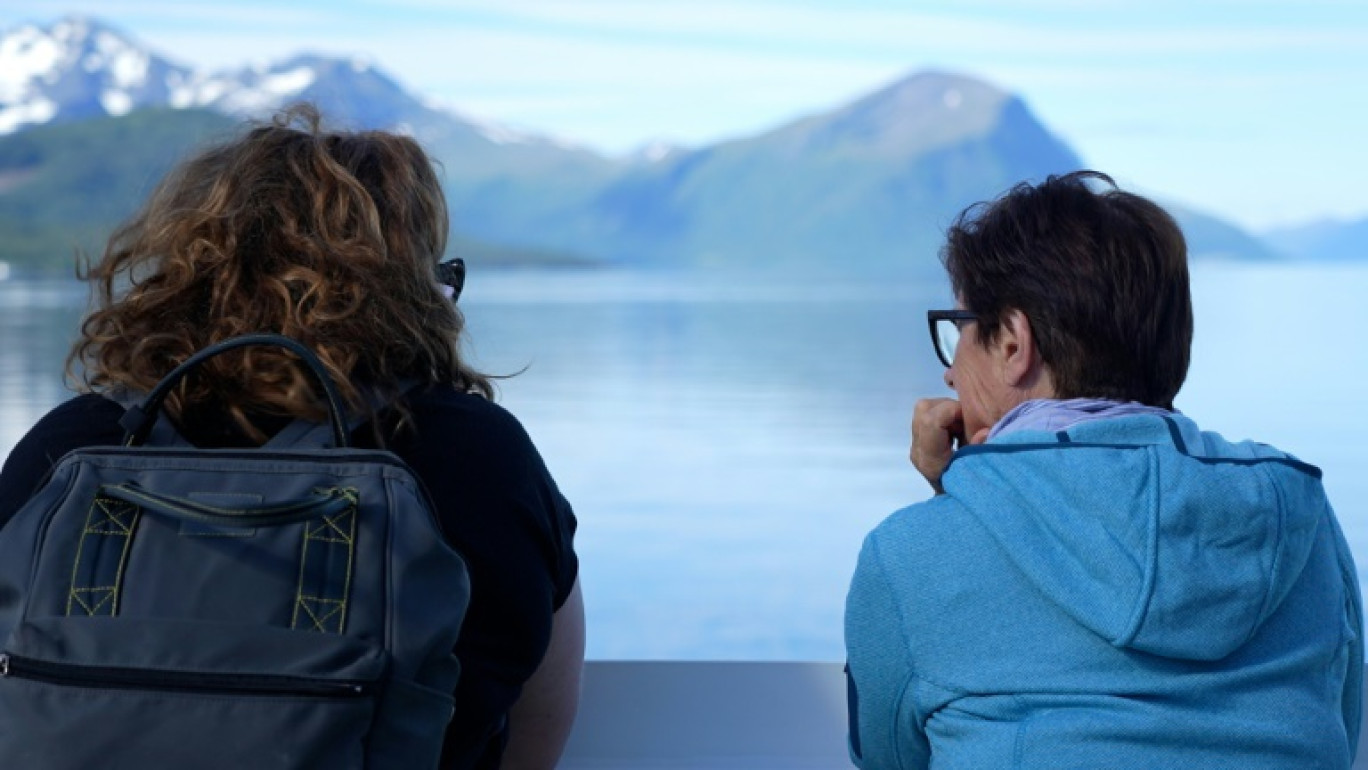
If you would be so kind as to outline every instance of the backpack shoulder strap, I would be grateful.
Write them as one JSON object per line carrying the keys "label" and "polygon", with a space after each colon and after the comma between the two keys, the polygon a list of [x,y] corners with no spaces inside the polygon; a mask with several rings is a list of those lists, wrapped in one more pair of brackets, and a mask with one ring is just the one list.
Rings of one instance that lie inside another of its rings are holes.
{"label": "backpack shoulder strap", "polygon": [[[294,419],[265,442],[261,449],[321,448],[332,445],[332,433],[330,424],[298,419]],[[345,425],[348,435],[355,429],[359,415],[351,415]]]}
{"label": "backpack shoulder strap", "polygon": [[[153,426],[145,443],[149,445],[165,447],[191,447],[195,446],[181,434],[170,420],[162,416]],[[145,403],[148,394],[136,392],[121,386],[117,386],[101,393],[104,397],[119,404],[126,412],[133,408],[141,408]]]}
{"label": "backpack shoulder strap", "polygon": [[[262,445],[263,449],[319,448],[331,445],[331,428],[329,424],[296,419],[283,428]],[[418,379],[404,378],[398,382],[398,395],[392,399],[386,399],[368,388],[364,391],[366,399],[373,413],[378,413],[393,402],[415,390],[422,384]],[[345,423],[345,429],[349,435],[370,419],[370,414],[359,413],[349,415]]]}
{"label": "backpack shoulder strap", "polygon": [[297,340],[277,334],[249,334],[223,340],[193,354],[161,379],[141,404],[128,407],[119,424],[126,429],[126,446],[137,446],[145,441],[156,424],[164,399],[184,376],[208,359],[237,348],[252,346],[267,346],[284,348],[300,358],[321,389],[328,409],[328,417],[336,447],[347,447],[344,411],[333,380],[316,354]]}

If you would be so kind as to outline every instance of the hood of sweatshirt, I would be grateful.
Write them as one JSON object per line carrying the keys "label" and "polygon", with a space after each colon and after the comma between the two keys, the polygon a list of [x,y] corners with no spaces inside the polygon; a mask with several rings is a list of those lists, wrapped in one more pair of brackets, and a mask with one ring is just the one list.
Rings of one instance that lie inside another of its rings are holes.
{"label": "hood of sweatshirt", "polygon": [[1178,659],[1219,660],[1242,646],[1280,605],[1304,568],[1327,506],[1318,469],[1267,446],[1250,442],[1231,443],[1176,414],[1132,416],[1082,423],[1064,432],[1018,431],[958,452],[942,479],[946,494],[961,502],[1004,548],[1028,580],[1079,622],[1114,645]]}

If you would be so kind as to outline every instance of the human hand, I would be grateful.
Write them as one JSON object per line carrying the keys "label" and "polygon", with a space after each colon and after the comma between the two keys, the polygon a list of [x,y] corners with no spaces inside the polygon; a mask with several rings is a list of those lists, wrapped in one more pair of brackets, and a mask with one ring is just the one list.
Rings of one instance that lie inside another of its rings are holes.
{"label": "human hand", "polygon": [[[917,401],[912,422],[912,441],[909,456],[913,465],[931,485],[936,494],[943,494],[944,490],[941,484],[941,477],[957,447],[966,443],[963,413],[960,403],[954,399],[942,398],[930,398]],[[988,429],[981,429],[967,443],[981,443],[986,440]]]}

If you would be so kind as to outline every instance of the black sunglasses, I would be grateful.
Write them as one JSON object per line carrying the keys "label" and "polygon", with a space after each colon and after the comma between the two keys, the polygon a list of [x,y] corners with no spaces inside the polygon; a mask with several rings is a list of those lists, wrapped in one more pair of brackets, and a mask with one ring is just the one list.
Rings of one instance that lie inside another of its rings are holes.
{"label": "black sunglasses", "polygon": [[450,299],[454,304],[459,297],[464,286],[466,271],[464,260],[460,258],[456,258],[438,264],[435,269],[437,281],[451,289]]}
{"label": "black sunglasses", "polygon": [[961,334],[962,324],[977,320],[975,312],[964,310],[930,310],[927,314],[929,328],[936,355],[947,369],[953,365],[954,356]]}

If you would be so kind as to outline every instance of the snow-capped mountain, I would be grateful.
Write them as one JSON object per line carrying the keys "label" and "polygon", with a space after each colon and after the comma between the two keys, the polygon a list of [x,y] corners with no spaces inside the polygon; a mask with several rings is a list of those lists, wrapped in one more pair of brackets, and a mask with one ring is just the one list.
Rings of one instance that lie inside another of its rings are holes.
{"label": "snow-capped mountain", "polygon": [[659,163],[676,158],[690,150],[686,146],[665,140],[653,140],[638,147],[627,156],[628,161],[649,164]]}
{"label": "snow-capped mountain", "polygon": [[312,55],[301,55],[268,67],[252,67],[194,77],[184,88],[171,92],[170,106],[177,108],[200,107],[239,117],[262,117],[291,102],[308,101],[317,105],[326,117],[355,126],[368,127],[426,126],[451,117],[428,107],[408,93],[392,79],[361,58],[343,59]]}
{"label": "snow-capped mountain", "polygon": [[26,24],[0,35],[0,135],[31,126],[108,115],[121,115],[137,108],[168,104],[175,93],[185,90],[193,79],[193,72],[154,54],[116,30],[85,18],[67,17],[45,28]]}
{"label": "snow-capped mountain", "polygon": [[0,33],[0,135],[40,125],[107,116],[119,116],[146,107],[203,108],[238,117],[264,118],[292,101],[315,102],[330,122],[353,127],[403,129],[438,140],[467,132],[497,144],[549,142],[490,123],[465,119],[429,105],[405,91],[397,82],[364,59],[301,55],[276,64],[209,73],[167,60],[122,31],[90,18],[72,16],[45,27],[29,23]]}

